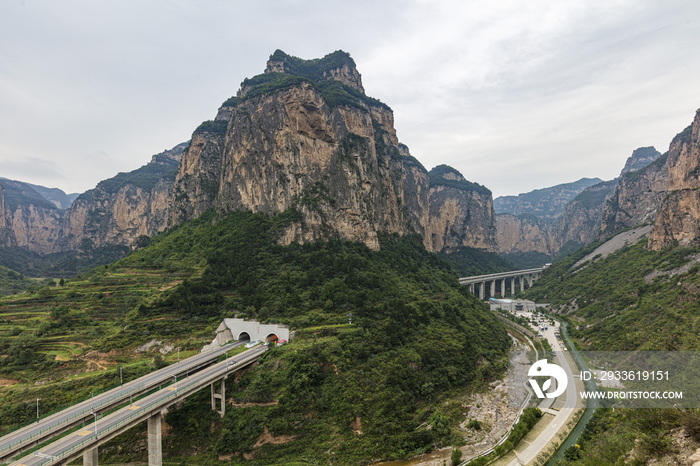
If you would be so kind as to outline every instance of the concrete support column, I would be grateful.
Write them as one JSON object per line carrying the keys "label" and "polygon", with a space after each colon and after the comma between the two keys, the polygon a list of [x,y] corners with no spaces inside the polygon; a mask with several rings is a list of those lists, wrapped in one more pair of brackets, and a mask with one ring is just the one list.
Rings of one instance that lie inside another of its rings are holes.
{"label": "concrete support column", "polygon": [[148,431],[148,462],[149,466],[162,466],[162,416],[160,412],[147,419]]}
{"label": "concrete support column", "polygon": [[469,284],[469,290],[471,294],[475,294],[475,287],[474,283],[470,283],[472,284]]}
{"label": "concrete support column", "polygon": [[532,287],[533,281],[533,274],[529,274],[527,275],[528,287],[530,288]]}
{"label": "concrete support column", "polygon": [[[222,379],[220,385],[220,393],[216,393],[215,382],[211,384],[211,391],[212,397],[211,401],[213,410],[219,413],[222,418],[224,417],[225,413],[225,393],[226,389],[225,384],[225,379]],[[221,406],[220,410],[217,408],[216,399],[220,399],[220,406]]]}
{"label": "concrete support column", "polygon": [[520,275],[519,277],[520,291],[524,291],[524,276]]}
{"label": "concrete support column", "polygon": [[495,297],[496,281],[495,280],[491,280],[490,289],[490,297],[493,298]]}
{"label": "concrete support column", "polygon": [[516,294],[515,285],[515,277],[511,277],[511,288],[510,286],[511,291],[511,295],[514,296]]}
{"label": "concrete support column", "polygon": [[483,281],[479,283],[479,299],[483,301],[485,298],[485,281],[484,283]]}
{"label": "concrete support column", "polygon": [[94,449],[88,450],[83,453],[83,466],[98,466],[98,449],[96,446]]}
{"label": "concrete support column", "polygon": [[505,289],[506,283],[505,278],[500,280],[500,295],[503,299],[505,296]]}

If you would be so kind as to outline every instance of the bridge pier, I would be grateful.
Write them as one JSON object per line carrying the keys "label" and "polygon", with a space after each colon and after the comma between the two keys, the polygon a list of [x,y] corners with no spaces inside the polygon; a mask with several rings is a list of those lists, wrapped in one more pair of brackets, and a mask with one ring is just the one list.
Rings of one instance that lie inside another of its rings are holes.
{"label": "bridge pier", "polygon": [[83,453],[83,466],[98,466],[98,448],[96,447]]}
{"label": "bridge pier", "polygon": [[[225,393],[226,389],[225,384],[225,378],[221,379],[220,388],[220,393],[216,393],[215,382],[211,384],[211,399],[212,409],[220,414],[221,418],[223,418],[225,414]],[[216,402],[216,398],[219,398],[221,403],[221,409],[217,411]]]}
{"label": "bridge pier", "polygon": [[148,462],[149,466],[162,466],[162,415],[160,411],[147,419],[148,433]]}
{"label": "bridge pier", "polygon": [[509,294],[514,295],[517,293],[517,283],[521,292],[525,290],[527,280],[527,288],[533,287],[533,282],[542,277],[542,273],[545,267],[540,268],[520,270],[468,277],[459,278],[459,283],[469,287],[469,291],[473,294],[478,294],[480,300],[485,300],[488,294],[490,298],[496,298],[498,293],[503,299]]}

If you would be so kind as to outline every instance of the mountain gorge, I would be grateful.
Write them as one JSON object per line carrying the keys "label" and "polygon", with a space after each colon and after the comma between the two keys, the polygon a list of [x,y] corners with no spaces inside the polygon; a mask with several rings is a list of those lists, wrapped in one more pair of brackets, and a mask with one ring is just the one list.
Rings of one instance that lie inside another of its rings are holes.
{"label": "mountain gorge", "polygon": [[[48,251],[66,248],[99,249],[109,245],[138,246],[120,260],[86,271],[78,276],[1,298],[0,374],[16,381],[3,392],[0,427],[3,432],[35,415],[24,400],[29,393],[49,410],[80,399],[89,388],[111,385],[116,366],[132,376],[179,357],[180,350],[197,353],[223,318],[234,316],[287,325],[296,332],[293,342],[270,349],[256,366],[229,379],[228,393],[237,406],[222,418],[212,412],[210,403],[202,403],[208,389],[170,410],[165,417],[164,452],[169,459],[186,464],[253,460],[267,464],[317,463],[366,464],[381,459],[401,459],[452,445],[469,434],[466,403],[504,374],[511,339],[502,322],[462,286],[445,254],[496,251],[496,231],[491,192],[446,165],[427,171],[397,139],[389,107],[365,95],[353,61],[343,51],[309,62],[275,51],[265,73],[243,82],[239,94],[223,103],[214,120],[200,124],[190,141],[160,155],[138,170],[108,179],[77,198],[69,209],[57,213],[57,234],[45,243]],[[100,448],[100,462],[139,462],[139,434],[127,433]],[[279,444],[259,444],[264,434],[287,439]],[[139,350],[152,339],[156,348]]]}
{"label": "mountain gorge", "polygon": [[644,215],[635,211],[654,209],[654,198],[646,188],[633,188],[641,200],[642,193],[651,198],[644,202],[632,201],[634,205],[618,206],[616,202],[632,180],[638,180],[649,164],[652,168],[663,165],[663,160],[659,162],[661,154],[652,147],[643,147],[635,150],[627,160],[619,178],[608,181],[584,178],[579,181],[506,198],[497,198],[494,204],[505,211],[497,214],[499,252],[517,263],[524,257],[529,257],[541,262],[551,261],[555,256],[562,256],[581,246],[610,235],[622,228],[630,227],[639,223]]}

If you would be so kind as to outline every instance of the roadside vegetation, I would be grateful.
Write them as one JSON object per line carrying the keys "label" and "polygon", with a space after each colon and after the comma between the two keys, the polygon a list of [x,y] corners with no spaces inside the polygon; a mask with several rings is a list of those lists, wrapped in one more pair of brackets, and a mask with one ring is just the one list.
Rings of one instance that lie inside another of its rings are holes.
{"label": "roadside vegetation", "polygon": [[[697,311],[700,298],[699,256],[700,248],[669,247],[659,252],[647,250],[645,238],[606,257],[597,256],[585,263],[576,265],[578,261],[596,249],[597,244],[588,246],[552,265],[524,296],[539,302],[549,302],[562,319],[569,323],[569,333],[580,350],[620,351],[651,350],[666,351],[697,351],[700,347],[700,316]],[[692,454],[700,445],[700,411],[696,409],[600,409],[596,412],[577,443],[564,452],[564,459],[555,464],[648,464],[655,461],[661,464],[672,464]]]}

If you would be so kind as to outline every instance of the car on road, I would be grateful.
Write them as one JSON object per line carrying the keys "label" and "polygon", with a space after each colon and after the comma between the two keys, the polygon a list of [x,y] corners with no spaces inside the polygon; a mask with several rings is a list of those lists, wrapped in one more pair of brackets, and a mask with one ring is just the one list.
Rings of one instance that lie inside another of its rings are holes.
{"label": "car on road", "polygon": [[261,340],[255,340],[250,342],[245,345],[246,348],[252,348],[259,345],[263,343]]}

